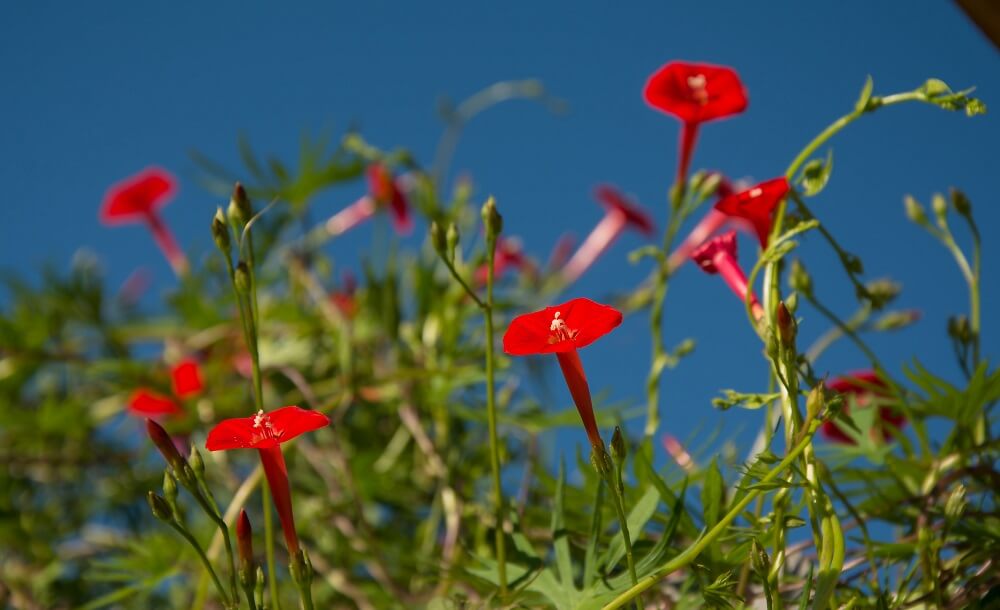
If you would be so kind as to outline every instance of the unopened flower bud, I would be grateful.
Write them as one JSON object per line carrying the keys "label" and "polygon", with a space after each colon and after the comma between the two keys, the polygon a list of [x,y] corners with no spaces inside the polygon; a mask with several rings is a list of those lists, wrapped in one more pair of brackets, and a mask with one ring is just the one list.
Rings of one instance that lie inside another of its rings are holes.
{"label": "unopened flower bud", "polygon": [[231,249],[231,240],[229,231],[222,211],[219,207],[212,221],[211,228],[213,239],[217,247],[223,254],[229,256]]}
{"label": "unopened flower bud", "polygon": [[167,500],[151,491],[147,492],[147,500],[153,514],[158,519],[165,522],[169,522],[173,520],[173,512]]}
{"label": "unopened flower bud", "polygon": [[256,583],[256,572],[253,552],[252,537],[252,529],[249,519],[245,510],[241,510],[237,523],[237,535],[239,566],[238,570],[240,582],[243,587],[252,589]]}
{"label": "unopened flower bud", "polygon": [[759,543],[755,537],[752,541],[750,556],[753,567],[756,573],[766,579],[770,569],[770,561],[765,549]]}
{"label": "unopened flower bud", "polygon": [[483,206],[481,212],[483,221],[487,236],[494,238],[502,232],[503,224],[502,217],[497,210],[494,198],[491,196]]}
{"label": "unopened flower bud", "polygon": [[939,221],[943,221],[946,218],[948,206],[947,202],[943,195],[936,193],[932,196],[932,208]]}
{"label": "unopened flower bud", "polygon": [[196,477],[203,478],[205,470],[205,466],[202,457],[195,444],[192,442],[189,460],[190,465]]}
{"label": "unopened flower bud", "polygon": [[171,467],[176,476],[181,476],[187,466],[187,462],[179,452],[174,443],[163,427],[151,419],[146,420],[147,433],[149,437]]}
{"label": "unopened flower bud", "polygon": [[972,334],[971,327],[967,317],[963,315],[950,317],[948,321],[948,333],[952,338],[961,343],[967,343],[971,340]]}
{"label": "unopened flower bud", "polygon": [[911,196],[907,195],[904,199],[904,203],[906,214],[909,220],[919,225],[923,226],[927,224],[927,218],[923,207]]}
{"label": "unopened flower bud", "polygon": [[796,312],[798,307],[799,295],[797,292],[792,292],[784,301],[784,302],[789,313],[794,315]]}
{"label": "unopened flower bud", "polygon": [[254,580],[255,584],[254,591],[255,596],[258,600],[258,607],[263,607],[262,601],[265,578],[263,569],[259,564],[256,569]]}
{"label": "unopened flower bud", "polygon": [[821,379],[810,391],[806,399],[806,419],[811,421],[817,417],[825,404],[825,384]]}
{"label": "unopened flower bud", "polygon": [[894,300],[902,291],[902,285],[889,279],[878,279],[866,283],[865,287],[869,297],[874,307],[880,308]]}
{"label": "unopened flower bud", "polygon": [[779,338],[783,347],[789,350],[794,350],[797,331],[797,323],[795,319],[788,310],[784,302],[779,302],[777,307],[776,316],[776,320]]}
{"label": "unopened flower bud", "polygon": [[456,249],[460,239],[459,231],[457,225],[453,222],[449,224],[446,235],[446,252],[449,259],[454,259]]}
{"label": "unopened flower bud", "polygon": [[244,188],[241,183],[237,182],[234,187],[228,210],[230,222],[241,228],[252,218],[253,212],[251,203]]}
{"label": "unopened flower bud", "polygon": [[293,582],[300,588],[308,587],[312,580],[313,572],[311,563],[305,550],[301,549],[292,556],[292,560],[290,564],[290,571]]}
{"label": "unopened flower bud", "polygon": [[811,277],[799,260],[795,259],[792,263],[790,271],[789,280],[792,289],[808,297],[812,295],[812,284]]}
{"label": "unopened flower bud", "polygon": [[436,220],[435,221],[431,223],[430,230],[430,234],[432,245],[437,253],[448,261],[452,260],[446,256],[447,248],[447,239],[444,231]]}
{"label": "unopened flower bud", "polygon": [[625,440],[621,431],[620,426],[615,426],[611,441],[611,454],[614,461],[620,464],[624,462],[627,456],[627,446]]}
{"label": "unopened flower bud", "polygon": [[765,345],[765,353],[770,360],[777,361],[780,355],[779,348],[779,341],[776,334],[772,328],[768,328],[766,332]]}
{"label": "unopened flower bud", "polygon": [[913,324],[921,318],[921,311],[913,309],[911,310],[891,311],[883,315],[872,324],[872,328],[877,331],[884,331],[897,330]]}
{"label": "unopened flower bud", "polygon": [[971,217],[971,202],[963,192],[955,188],[951,188],[950,193],[952,204],[957,213],[967,218]]}
{"label": "unopened flower bud", "polygon": [[250,290],[250,273],[246,262],[240,261],[235,270],[234,282],[237,290],[242,294],[247,294]]}
{"label": "unopened flower bud", "polygon": [[174,479],[169,470],[164,473],[163,487],[164,497],[172,507],[175,505],[176,499],[178,494],[178,490]]}

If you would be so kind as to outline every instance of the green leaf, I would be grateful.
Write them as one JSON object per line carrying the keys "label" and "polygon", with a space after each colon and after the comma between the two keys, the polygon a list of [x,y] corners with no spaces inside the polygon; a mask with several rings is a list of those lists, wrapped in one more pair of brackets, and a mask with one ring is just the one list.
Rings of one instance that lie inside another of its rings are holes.
{"label": "green leaf", "polygon": [[725,484],[716,459],[713,459],[707,470],[702,486],[702,492],[701,497],[703,510],[704,526],[710,530],[718,521],[720,515],[724,509],[725,498]]}
{"label": "green leaf", "polygon": [[855,111],[860,113],[869,109],[869,104],[872,98],[873,84],[873,78],[869,75],[867,77],[855,106]]}
{"label": "green leaf", "polygon": [[551,522],[551,533],[559,578],[564,591],[568,593],[575,591],[573,575],[572,560],[564,514],[565,482],[565,464],[561,459],[553,511]]}
{"label": "green leaf", "polygon": [[756,410],[776,400],[780,397],[780,393],[743,393],[729,389],[725,389],[722,397],[712,399],[713,406],[722,410],[727,410],[735,406],[750,410]]}

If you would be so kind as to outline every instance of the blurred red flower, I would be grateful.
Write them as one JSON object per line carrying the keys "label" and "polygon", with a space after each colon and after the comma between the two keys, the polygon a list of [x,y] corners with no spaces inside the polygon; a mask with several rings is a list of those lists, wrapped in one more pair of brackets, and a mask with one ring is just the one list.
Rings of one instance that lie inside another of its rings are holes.
{"label": "blurred red flower", "polygon": [[[854,403],[860,408],[865,408],[871,403],[889,396],[888,387],[875,371],[865,370],[852,373],[832,380],[825,385],[828,389],[844,395],[848,399],[853,398]],[[888,406],[879,406],[880,431],[883,440],[887,442],[891,440],[893,435],[890,428],[901,429],[906,423],[905,417]],[[856,444],[855,439],[850,436],[833,420],[829,420],[823,423],[821,430],[822,435],[832,441],[843,444]],[[850,399],[844,406],[844,414],[849,413],[849,407]]]}
{"label": "blurred red flower", "polygon": [[195,360],[187,359],[180,362],[171,369],[172,386],[174,395],[179,399],[184,400],[197,395],[201,393],[204,388],[199,365]]}
{"label": "blurred red flower", "polygon": [[128,409],[134,414],[144,417],[153,417],[163,415],[175,415],[183,413],[183,409],[171,398],[155,392],[147,388],[138,388],[131,395],[128,401]]}
{"label": "blurred red flower", "polygon": [[723,198],[715,205],[715,209],[729,216],[744,219],[752,225],[762,247],[766,248],[772,225],[772,215],[773,211],[789,191],[789,182],[782,177],[760,183],[748,189],[735,193]]}

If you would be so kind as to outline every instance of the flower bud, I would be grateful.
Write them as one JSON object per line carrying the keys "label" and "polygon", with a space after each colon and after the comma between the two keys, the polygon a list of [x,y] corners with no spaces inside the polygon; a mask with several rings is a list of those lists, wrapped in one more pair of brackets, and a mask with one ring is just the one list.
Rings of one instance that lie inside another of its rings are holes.
{"label": "flower bud", "polygon": [[798,306],[799,295],[797,292],[793,292],[783,301],[789,313],[794,315],[796,313]]}
{"label": "flower bud", "polygon": [[603,446],[593,444],[591,454],[591,462],[594,468],[603,479],[607,479],[612,470],[613,465],[610,456]]}
{"label": "flower bud", "polygon": [[825,384],[821,379],[810,391],[806,399],[806,420],[810,421],[816,418],[825,404]]}
{"label": "flower bud", "polygon": [[952,204],[957,213],[967,218],[971,217],[971,202],[963,192],[955,188],[951,188],[950,193]]}
{"label": "flower bud", "polygon": [[491,195],[483,206],[481,212],[483,222],[486,232],[488,238],[494,238],[502,232],[503,224],[502,216],[498,213],[494,199]]}
{"label": "flower bud", "polygon": [[972,335],[971,327],[967,317],[963,315],[949,317],[947,330],[950,337],[961,343],[967,343],[971,341]]}
{"label": "flower bud", "polygon": [[430,228],[430,233],[431,241],[435,251],[443,258],[444,258],[450,262],[452,260],[446,255],[447,249],[447,239],[444,231],[438,223],[437,221],[432,221]]}
{"label": "flower bud", "polygon": [[750,556],[752,565],[757,574],[766,579],[770,569],[770,561],[765,549],[759,543],[756,538],[752,539]]}
{"label": "flower bud", "polygon": [[866,283],[865,288],[868,294],[867,295],[876,309],[880,308],[894,300],[902,291],[902,285],[889,279],[880,279],[871,281]]}
{"label": "flower bud", "polygon": [[254,580],[255,584],[254,591],[255,596],[258,600],[258,607],[264,608],[262,601],[263,599],[263,591],[265,579],[264,573],[262,568],[259,564],[256,569]]}
{"label": "flower bud", "polygon": [[164,473],[163,487],[164,497],[172,507],[175,505],[176,499],[178,494],[178,490],[174,479],[169,470]]}
{"label": "flower bud", "polygon": [[158,519],[165,522],[169,522],[173,520],[173,512],[167,500],[151,491],[147,492],[147,500],[153,514]]}
{"label": "flower bud", "polygon": [[256,584],[256,574],[252,542],[252,529],[249,519],[245,510],[241,510],[237,523],[237,535],[239,566],[238,570],[240,582],[243,587],[252,589]]}
{"label": "flower bud", "polygon": [[797,331],[797,323],[795,319],[785,306],[784,302],[779,302],[777,307],[776,316],[776,321],[778,329],[778,333],[782,346],[789,350],[794,350]]}
{"label": "flower bud", "polygon": [[216,214],[213,219],[211,224],[211,228],[213,239],[219,251],[228,256],[231,250],[231,240],[229,230],[225,222],[225,218],[221,209],[222,208],[218,208]]}
{"label": "flower bud", "polygon": [[454,259],[456,249],[460,239],[459,231],[457,225],[453,222],[449,224],[446,235],[446,252],[449,259]]}
{"label": "flower bud", "polygon": [[795,259],[792,263],[789,278],[790,285],[792,289],[803,294],[807,297],[811,296],[813,287],[811,277],[799,260]]}
{"label": "flower bud", "polygon": [[906,214],[909,220],[919,225],[924,226],[927,224],[927,218],[923,207],[911,196],[907,195],[904,199],[904,203]]}
{"label": "flower bud", "polygon": [[872,323],[872,329],[878,331],[888,331],[901,329],[918,321],[921,316],[921,311],[914,309],[909,310],[892,311],[883,315]]}
{"label": "flower bud", "polygon": [[251,203],[244,188],[241,183],[237,182],[234,187],[228,210],[229,221],[241,229],[253,216],[253,212]]}
{"label": "flower bud", "polygon": [[615,427],[611,441],[611,454],[614,461],[620,464],[624,463],[627,455],[627,446],[619,425]]}
{"label": "flower bud", "polygon": [[947,214],[948,205],[946,200],[943,195],[936,193],[932,196],[932,208],[939,221],[943,222]]}
{"label": "flower bud", "polygon": [[146,420],[147,433],[149,437],[171,467],[176,476],[181,476],[187,464],[186,460],[182,457],[174,444],[172,440],[163,427],[151,419]]}
{"label": "flower bud", "polygon": [[250,274],[249,269],[245,261],[239,261],[239,262],[235,270],[234,280],[237,291],[241,294],[248,294],[250,290]]}
{"label": "flower bud", "polygon": [[200,479],[204,477],[205,467],[202,457],[195,444],[192,442],[189,460],[190,465],[196,477]]}

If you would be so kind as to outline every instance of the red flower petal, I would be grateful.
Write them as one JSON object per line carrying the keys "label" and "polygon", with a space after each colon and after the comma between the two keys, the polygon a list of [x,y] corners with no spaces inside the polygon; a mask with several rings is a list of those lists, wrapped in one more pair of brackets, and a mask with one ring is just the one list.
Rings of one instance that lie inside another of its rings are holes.
{"label": "red flower petal", "polygon": [[183,409],[179,406],[170,398],[154,392],[145,388],[139,388],[129,397],[128,407],[131,412],[143,416],[151,416],[183,413]]}
{"label": "red flower petal", "polygon": [[[875,371],[868,370],[851,373],[834,379],[826,384],[829,389],[842,394],[855,397],[855,402],[859,407],[863,407],[873,398],[889,396],[888,387]],[[887,406],[879,406],[879,418],[882,423],[882,437],[887,442],[892,439],[892,433],[889,427],[898,429],[905,425],[906,420],[904,416]],[[855,444],[855,440],[844,431],[836,421],[828,420],[821,426],[821,433],[829,440],[843,444]],[[845,413],[849,413],[849,407],[846,403],[843,408]]]}
{"label": "red flower petal", "polygon": [[393,177],[390,171],[381,163],[374,163],[368,166],[367,175],[370,194],[378,206],[389,206],[393,224],[397,232],[403,234],[410,232],[413,226],[413,222],[410,213],[408,201],[398,183]]}
{"label": "red flower petal", "polygon": [[716,257],[723,255],[731,257],[734,263],[737,259],[736,234],[735,231],[729,231],[706,242],[692,252],[691,257],[706,273],[712,274],[719,273],[716,264]]}
{"label": "red flower petal", "polygon": [[215,426],[209,433],[206,443],[206,448],[211,451],[245,448],[266,449],[290,440],[303,433],[329,425],[330,421],[324,414],[294,406],[285,406],[269,413],[261,412],[251,417],[226,419]]}
{"label": "red flower petal", "polygon": [[161,168],[151,167],[115,184],[106,192],[100,212],[100,221],[105,224],[118,224],[131,222],[142,217],[167,202],[176,190],[176,180],[171,174]]}
{"label": "red flower petal", "polygon": [[676,117],[686,123],[699,123],[724,118],[744,111],[747,106],[747,95],[737,73],[728,67],[705,64],[672,62],[663,66],[648,79],[644,92],[645,101],[654,108]]}
{"label": "red flower petal", "polygon": [[176,397],[182,400],[192,397],[201,393],[203,389],[203,383],[201,377],[200,369],[196,361],[188,359],[181,362],[174,366],[171,372],[173,392]]}
{"label": "red flower petal", "polygon": [[[531,262],[524,255],[520,239],[500,237],[497,241],[494,258],[494,277],[499,278],[510,268],[521,270],[530,269]],[[475,275],[476,283],[480,285],[485,285],[488,278],[488,265],[484,263],[476,269]]]}
{"label": "red flower petal", "polygon": [[622,314],[612,307],[596,303],[588,299],[578,298],[560,305],[548,307],[539,311],[519,316],[513,319],[503,338],[504,352],[510,355],[524,355],[566,352],[587,346],[619,325],[622,320]]}
{"label": "red flower petal", "polygon": [[789,189],[788,181],[783,177],[764,182],[748,189],[723,198],[716,204],[715,208],[729,216],[747,220],[752,224],[762,247],[766,247],[772,224],[771,216],[774,209],[787,194]]}
{"label": "red flower petal", "polygon": [[595,199],[608,210],[617,210],[624,214],[629,225],[647,235],[652,235],[656,229],[650,218],[641,207],[631,202],[617,189],[609,185],[599,185],[594,192]]}

